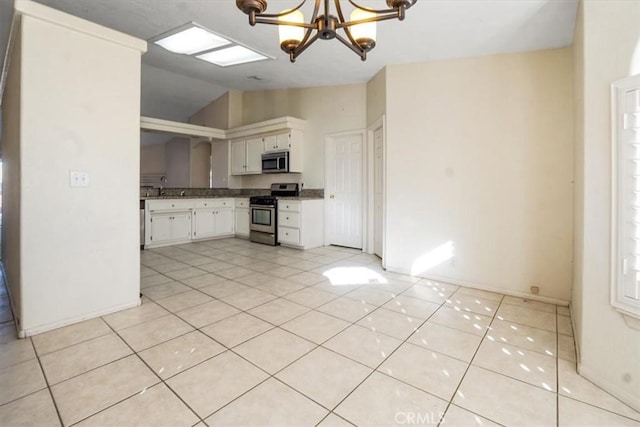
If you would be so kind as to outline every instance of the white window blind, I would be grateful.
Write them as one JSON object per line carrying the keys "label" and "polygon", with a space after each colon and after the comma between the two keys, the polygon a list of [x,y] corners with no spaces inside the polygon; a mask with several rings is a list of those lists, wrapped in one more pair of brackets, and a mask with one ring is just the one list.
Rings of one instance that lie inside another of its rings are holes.
{"label": "white window blind", "polygon": [[614,168],[613,226],[612,277],[612,304],[621,311],[640,318],[640,78],[631,78],[614,84],[612,92]]}

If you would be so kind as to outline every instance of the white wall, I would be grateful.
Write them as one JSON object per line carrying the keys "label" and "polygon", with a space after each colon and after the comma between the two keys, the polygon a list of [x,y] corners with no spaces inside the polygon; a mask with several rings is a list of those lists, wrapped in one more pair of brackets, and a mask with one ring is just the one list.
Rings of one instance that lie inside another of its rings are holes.
{"label": "white wall", "polygon": [[[8,182],[19,182],[20,204],[18,214],[20,264],[8,263],[7,270],[19,268],[19,283],[9,284],[20,288],[19,329],[23,334],[31,334],[104,313],[136,305],[139,300],[139,220],[138,213],[140,86],[140,53],[146,49],[146,43],[31,2],[16,2],[16,10],[26,10],[22,16],[21,73],[21,120],[19,131],[20,156],[17,160],[10,155],[5,161],[9,176],[20,170],[20,182],[11,176]],[[69,173],[72,169],[89,172],[90,187],[70,188]],[[11,203],[6,207],[10,218],[16,214],[10,210],[18,208]],[[15,243],[7,242],[5,248],[12,252],[16,250]],[[11,109],[17,107],[14,101],[5,106]]]}
{"label": "white wall", "polygon": [[577,112],[579,130],[576,134],[576,183],[580,193],[576,198],[576,219],[581,225],[576,231],[576,270],[573,293],[572,310],[578,333],[579,359],[579,372],[608,391],[640,410],[640,331],[629,328],[621,315],[610,306],[610,293],[611,167],[611,116],[610,83],[639,72],[640,50],[640,2],[610,0],[606,2],[584,1],[579,12],[575,49],[576,65],[576,83],[580,87],[576,99],[579,104]]}
{"label": "white wall", "polygon": [[[386,70],[387,102],[387,175],[386,260],[387,268],[503,292],[528,294],[531,285],[539,286],[541,296],[568,301],[570,296],[572,251],[573,107],[571,53],[569,49],[556,50],[404,65],[389,65]],[[451,241],[455,250],[453,258],[435,263],[436,256],[445,250]]]}

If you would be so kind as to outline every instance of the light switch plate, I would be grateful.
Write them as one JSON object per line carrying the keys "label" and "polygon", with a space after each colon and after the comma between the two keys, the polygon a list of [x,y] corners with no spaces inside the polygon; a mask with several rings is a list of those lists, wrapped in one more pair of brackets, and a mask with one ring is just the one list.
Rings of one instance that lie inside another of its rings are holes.
{"label": "light switch plate", "polygon": [[70,187],[89,187],[89,173],[85,171],[70,171]]}

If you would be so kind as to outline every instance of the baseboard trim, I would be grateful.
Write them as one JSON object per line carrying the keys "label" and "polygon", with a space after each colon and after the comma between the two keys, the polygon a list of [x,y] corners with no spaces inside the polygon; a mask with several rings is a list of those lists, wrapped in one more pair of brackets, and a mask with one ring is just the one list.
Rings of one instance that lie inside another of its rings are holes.
{"label": "baseboard trim", "polygon": [[627,391],[621,389],[617,386],[603,379],[593,370],[578,362],[577,367],[578,374],[582,376],[630,407],[639,412],[640,412],[640,398]]}
{"label": "baseboard trim", "polygon": [[73,324],[83,321],[99,317],[123,310],[136,307],[141,305],[141,299],[137,298],[135,301],[101,310],[69,318],[59,321],[27,329],[18,329],[18,338],[24,338]]}
{"label": "baseboard trim", "polygon": [[[451,278],[435,275],[418,275],[417,277],[451,284],[468,288],[503,294],[506,295],[516,297],[563,306],[569,306],[569,301],[550,297],[548,297],[521,292],[497,288],[492,287],[472,282],[469,282],[461,280],[452,280]],[[387,271],[408,275],[411,275],[410,272],[404,269],[396,268],[390,266],[387,267]]]}

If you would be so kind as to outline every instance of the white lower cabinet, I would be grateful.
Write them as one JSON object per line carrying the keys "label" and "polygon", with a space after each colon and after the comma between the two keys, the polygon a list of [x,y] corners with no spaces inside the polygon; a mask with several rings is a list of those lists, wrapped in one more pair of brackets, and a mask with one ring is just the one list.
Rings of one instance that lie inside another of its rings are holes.
{"label": "white lower cabinet", "polygon": [[146,201],[145,240],[145,247],[149,248],[187,242],[195,240],[234,236],[234,200],[230,198],[220,198],[218,199],[174,199],[150,200]]}
{"label": "white lower cabinet", "polygon": [[193,239],[201,239],[217,237],[230,236],[234,234],[234,216],[233,212],[234,200],[221,198],[222,199],[204,199],[196,200],[194,214],[193,235]]}
{"label": "white lower cabinet", "polygon": [[238,236],[248,237],[250,232],[250,218],[249,199],[244,199],[237,198],[235,201],[235,234]]}
{"label": "white lower cabinet", "polygon": [[168,212],[152,213],[149,219],[148,244],[155,245],[159,245],[169,243],[175,243],[187,241],[191,239],[191,211],[175,211],[173,212]]}
{"label": "white lower cabinet", "polygon": [[278,204],[278,241],[283,245],[306,249],[324,246],[324,221],[323,200],[281,200]]}
{"label": "white lower cabinet", "polygon": [[215,236],[232,235],[234,234],[234,213],[232,208],[222,208],[215,211]]}

